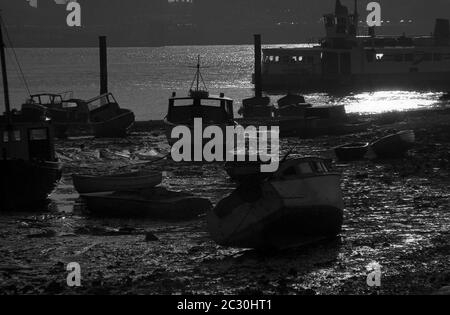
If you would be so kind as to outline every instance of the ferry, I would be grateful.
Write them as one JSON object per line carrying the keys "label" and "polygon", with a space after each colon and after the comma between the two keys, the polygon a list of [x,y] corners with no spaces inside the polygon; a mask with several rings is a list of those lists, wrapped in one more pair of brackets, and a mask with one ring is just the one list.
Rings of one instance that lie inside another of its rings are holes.
{"label": "ferry", "polygon": [[262,50],[262,70],[261,77],[263,91],[283,91],[297,89],[304,91],[322,91],[354,89],[372,90],[377,89],[413,89],[447,90],[450,83],[450,31],[449,20],[437,18],[434,33],[428,36],[409,37],[404,34],[400,36],[376,36],[374,27],[369,27],[366,35],[360,35],[358,25],[359,19],[356,0],[353,14],[349,13],[349,9],[337,0],[334,13],[325,15],[323,19],[327,35],[319,43],[298,48],[281,47],[277,48],[267,48]]}

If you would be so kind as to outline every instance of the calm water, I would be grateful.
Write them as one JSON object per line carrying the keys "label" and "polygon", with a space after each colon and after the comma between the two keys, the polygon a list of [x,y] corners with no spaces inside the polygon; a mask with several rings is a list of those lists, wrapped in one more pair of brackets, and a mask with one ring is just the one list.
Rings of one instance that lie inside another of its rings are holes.
{"label": "calm water", "polygon": [[[208,67],[202,71],[210,92],[217,94],[223,92],[229,97],[235,99],[235,111],[239,109],[242,100],[252,95],[251,75],[253,71],[253,47],[248,45],[240,46],[189,46],[150,48],[109,48],[109,90],[113,92],[121,106],[134,110],[138,120],[160,119],[165,116],[168,98],[174,90],[180,95],[184,95],[189,88],[194,74],[197,55],[201,55],[203,66]],[[94,48],[17,49],[17,54],[25,74],[32,93],[73,91],[75,97],[86,99],[97,96],[99,92],[99,73],[98,50]],[[347,104],[347,112],[379,112],[395,110],[403,110],[437,105],[440,94],[398,91],[390,92],[381,91],[373,93],[364,93],[339,97],[332,97],[325,94],[312,94],[306,95],[308,101],[315,103]],[[9,50],[8,58],[11,98],[14,107],[19,108],[27,94],[13,61]],[[276,102],[277,96],[272,97]]]}

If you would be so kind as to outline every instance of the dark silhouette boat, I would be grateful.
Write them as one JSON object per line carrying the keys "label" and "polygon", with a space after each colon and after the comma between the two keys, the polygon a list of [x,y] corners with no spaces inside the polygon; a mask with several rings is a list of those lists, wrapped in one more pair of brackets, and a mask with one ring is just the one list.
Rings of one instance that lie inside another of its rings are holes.
{"label": "dark silhouette boat", "polygon": [[220,201],[214,210],[208,213],[208,229],[213,239],[220,245],[229,247],[250,248],[261,250],[274,250],[300,246],[335,237],[340,233],[343,222],[343,200],[340,185],[340,174],[334,173],[329,170],[324,160],[319,158],[301,158],[283,162],[278,171],[262,179],[242,182],[239,187],[229,196]]}
{"label": "dark silhouette boat", "polygon": [[336,147],[334,151],[339,161],[353,161],[362,160],[368,152],[370,146],[369,143],[348,143],[350,144],[346,144]]}
{"label": "dark silhouette boat", "polygon": [[72,98],[66,99],[60,94],[47,94],[34,94],[26,103],[22,105],[22,109],[36,116],[46,116],[51,118],[55,127],[57,136],[63,138],[69,135],[73,136],[84,135],[92,135],[96,137],[125,137],[136,120],[134,114],[131,110],[121,108],[111,93],[107,93],[86,101]]}
{"label": "dark silhouette boat", "polygon": [[6,113],[0,117],[0,210],[6,211],[15,210],[41,210],[49,195],[55,188],[61,176],[62,165],[57,160],[55,156],[52,122],[43,116],[31,117],[28,112],[11,111],[10,106],[8,84],[5,56],[5,46],[2,31],[3,22],[0,15],[0,49],[5,105]]}
{"label": "dark silhouette boat", "polygon": [[[166,134],[168,141],[171,146],[179,140],[172,137],[172,131],[175,127],[182,126],[188,127],[193,132],[194,124],[194,120],[201,118],[203,130],[209,126],[218,126],[223,130],[228,126],[235,126],[233,106],[233,100],[227,97],[222,93],[218,96],[210,95],[200,71],[200,57],[196,66],[197,70],[188,95],[184,97],[177,97],[175,92],[169,100],[168,113],[164,120],[166,128]],[[204,88],[199,88],[202,82]]]}

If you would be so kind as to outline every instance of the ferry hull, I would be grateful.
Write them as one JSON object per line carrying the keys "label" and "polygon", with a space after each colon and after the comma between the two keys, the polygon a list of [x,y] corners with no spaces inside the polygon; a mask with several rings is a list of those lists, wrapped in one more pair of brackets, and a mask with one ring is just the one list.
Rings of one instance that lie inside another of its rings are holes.
{"label": "ferry hull", "polygon": [[448,90],[450,83],[450,72],[443,72],[441,73],[413,73],[391,74],[364,74],[328,76],[310,76],[290,74],[264,75],[262,79],[263,89],[267,92],[273,92],[289,90],[298,90],[312,92],[346,91],[363,90],[386,90],[413,89],[437,91]]}

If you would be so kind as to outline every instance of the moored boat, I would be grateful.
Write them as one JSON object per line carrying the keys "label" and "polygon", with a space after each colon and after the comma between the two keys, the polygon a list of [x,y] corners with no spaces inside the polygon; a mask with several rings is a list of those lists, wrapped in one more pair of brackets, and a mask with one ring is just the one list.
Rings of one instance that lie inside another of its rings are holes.
{"label": "moored boat", "polygon": [[415,134],[413,130],[405,130],[392,135],[387,136],[374,142],[370,145],[377,157],[378,158],[399,158],[404,156],[407,151],[414,147],[415,141]]}
{"label": "moored boat", "polygon": [[194,219],[200,215],[205,213],[212,207],[211,202],[207,199],[196,197],[187,193],[173,192],[167,190],[161,187],[157,187],[146,191],[134,192],[111,192],[87,194],[83,194],[82,197],[85,201],[88,209],[93,215],[109,217],[139,217],[158,220],[179,221]]}
{"label": "moored boat", "polygon": [[[169,100],[168,113],[164,121],[166,128],[166,136],[168,141],[171,146],[180,139],[172,137],[172,131],[177,127],[187,127],[194,135],[194,123],[196,119],[202,119],[202,131],[209,126],[215,126],[220,127],[224,132],[227,126],[235,126],[233,107],[233,100],[226,97],[223,93],[218,96],[210,95],[203,80],[200,70],[200,58],[198,58],[197,71],[191,87],[188,96],[184,97],[177,97],[175,92]],[[201,81],[203,84],[203,89],[199,87]],[[193,86],[196,81],[196,87]]]}
{"label": "moored boat", "polygon": [[161,172],[134,172],[132,173],[115,174],[103,176],[81,175],[73,175],[73,182],[76,190],[81,194],[98,192],[121,191],[148,189],[161,184],[162,180],[162,176]]}
{"label": "moored boat", "polygon": [[68,136],[91,135],[98,137],[124,137],[135,122],[134,114],[131,110],[120,108],[112,93],[106,93],[86,101],[72,98],[65,100],[61,94],[39,94],[33,95],[22,106],[22,111],[28,115],[37,117],[44,116],[51,118],[55,127],[57,136],[63,138]]}
{"label": "moored boat", "polygon": [[2,30],[3,22],[0,15],[0,51],[3,82],[3,90],[5,102],[5,114],[0,116],[0,211],[7,210],[42,210],[41,205],[47,201],[48,196],[55,188],[61,176],[62,165],[56,160],[54,146],[53,129],[50,121],[44,117],[40,116],[35,118],[30,117],[21,112],[11,110],[10,105],[8,84],[5,55],[5,48]]}
{"label": "moored boat", "polygon": [[281,249],[299,246],[324,239],[334,237],[340,233],[343,221],[343,200],[340,185],[340,175],[329,171],[324,160],[319,158],[303,158],[283,162],[278,171],[261,180],[243,184],[228,197],[219,202],[216,208],[208,213],[208,229],[213,239],[219,244],[223,246],[262,249]]}

